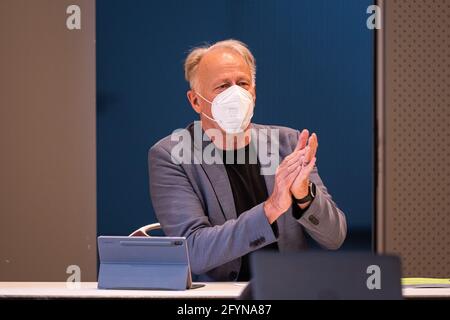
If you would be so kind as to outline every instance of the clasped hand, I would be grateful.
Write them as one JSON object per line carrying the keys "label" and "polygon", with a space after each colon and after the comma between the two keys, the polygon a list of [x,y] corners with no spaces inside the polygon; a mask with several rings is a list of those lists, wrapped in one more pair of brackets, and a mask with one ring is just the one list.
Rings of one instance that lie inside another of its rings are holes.
{"label": "clasped hand", "polygon": [[[265,212],[270,224],[275,221],[292,206],[293,198],[301,199],[307,196],[309,191],[309,176],[315,165],[316,161],[316,154],[318,146],[318,141],[317,136],[314,132],[310,137],[308,130],[304,129],[301,133],[296,147],[294,151],[284,159],[277,169],[275,176],[274,190],[264,205]],[[309,203],[301,204],[302,209],[308,207]]]}

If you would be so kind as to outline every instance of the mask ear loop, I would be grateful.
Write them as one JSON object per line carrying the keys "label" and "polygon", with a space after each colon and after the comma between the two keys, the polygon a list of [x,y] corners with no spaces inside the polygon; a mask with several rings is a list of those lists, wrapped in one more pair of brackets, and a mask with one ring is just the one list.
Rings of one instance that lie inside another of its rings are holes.
{"label": "mask ear loop", "polygon": [[212,102],[203,97],[201,94],[195,91],[193,91],[205,101],[211,104],[212,106]]}
{"label": "mask ear loop", "polygon": [[[211,104],[212,106],[212,102],[211,102],[205,98],[199,93],[195,91],[194,92],[205,101]],[[204,112],[200,113],[210,120],[217,123],[218,122],[214,119],[210,117],[206,114]]]}
{"label": "mask ear loop", "polygon": [[214,119],[210,117],[206,114],[202,112],[202,115],[209,119],[210,120],[217,123],[217,120]]}

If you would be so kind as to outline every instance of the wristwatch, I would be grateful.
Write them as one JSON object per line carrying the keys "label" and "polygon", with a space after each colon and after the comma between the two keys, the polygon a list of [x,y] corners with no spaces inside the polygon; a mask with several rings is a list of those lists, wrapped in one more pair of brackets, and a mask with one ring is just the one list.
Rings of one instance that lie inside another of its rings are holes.
{"label": "wristwatch", "polygon": [[293,196],[294,201],[298,204],[304,204],[314,200],[314,199],[316,195],[316,186],[314,183],[310,182],[308,186],[308,195],[301,199],[297,199],[294,197]]}

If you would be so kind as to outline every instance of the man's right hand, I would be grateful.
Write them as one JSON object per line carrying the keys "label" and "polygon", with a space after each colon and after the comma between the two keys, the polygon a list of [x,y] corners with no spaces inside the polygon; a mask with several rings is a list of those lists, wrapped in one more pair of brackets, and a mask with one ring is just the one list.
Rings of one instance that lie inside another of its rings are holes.
{"label": "man's right hand", "polygon": [[305,150],[295,150],[294,152],[285,158],[278,168],[275,175],[275,180],[273,192],[264,204],[264,210],[270,224],[274,223],[274,222],[292,206],[292,195],[290,191],[291,186],[299,173],[301,169],[301,160]]}

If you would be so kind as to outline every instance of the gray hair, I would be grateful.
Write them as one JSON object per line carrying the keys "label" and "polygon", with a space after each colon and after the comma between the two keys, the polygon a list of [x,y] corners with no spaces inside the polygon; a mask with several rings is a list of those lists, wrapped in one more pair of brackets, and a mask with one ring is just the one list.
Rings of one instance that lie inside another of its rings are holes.
{"label": "gray hair", "polygon": [[212,45],[207,44],[203,46],[193,48],[188,55],[184,63],[185,79],[189,82],[191,89],[195,88],[197,84],[196,81],[196,72],[199,64],[206,53],[214,49],[221,48],[229,49],[234,51],[238,53],[245,61],[250,68],[252,79],[253,85],[255,85],[256,79],[256,64],[254,56],[248,48],[247,45],[242,42],[237,40],[229,39],[230,40],[219,41]]}

